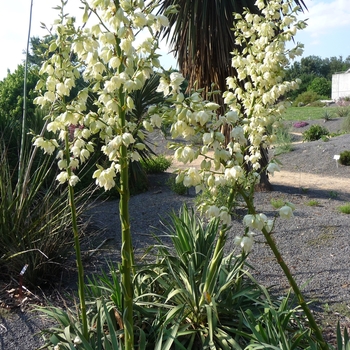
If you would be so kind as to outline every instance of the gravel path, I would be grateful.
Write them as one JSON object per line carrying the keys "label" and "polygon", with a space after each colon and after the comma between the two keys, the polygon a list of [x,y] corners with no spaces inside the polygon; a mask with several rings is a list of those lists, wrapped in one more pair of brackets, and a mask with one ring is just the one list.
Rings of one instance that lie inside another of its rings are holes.
{"label": "gravel path", "polygon": [[[337,209],[339,205],[350,201],[350,167],[336,166],[333,156],[343,149],[350,149],[350,134],[333,138],[328,142],[318,141],[294,145],[294,151],[280,156],[285,174],[298,174],[299,178],[306,179],[312,176],[323,179],[318,184],[310,180],[305,188],[299,182],[283,184],[283,178],[277,176],[270,179],[275,191],[256,193],[255,199],[258,210],[271,217],[275,215],[276,211],[271,204],[271,199],[282,199],[293,202],[297,208],[294,213],[294,218],[288,221],[277,219],[274,237],[283,257],[300,285],[307,285],[303,288],[307,300],[314,300],[314,311],[328,309],[332,311],[329,315],[333,327],[338,317],[344,325],[350,324],[347,312],[337,315],[336,311],[339,304],[346,311],[350,306],[349,300],[350,288],[350,215],[341,214]],[[171,173],[150,176],[150,191],[132,197],[130,203],[133,240],[136,251],[136,256],[140,256],[150,241],[151,233],[161,229],[160,218],[164,218],[173,210],[177,211],[184,203],[191,204],[195,195],[191,192],[186,196],[175,195],[166,183]],[[91,219],[95,227],[105,230],[96,244],[107,239],[97,254],[86,260],[86,271],[97,274],[107,259],[118,260],[120,248],[120,233],[117,201],[97,202],[95,207],[91,212]],[[45,325],[48,321],[35,314],[17,311],[6,314],[0,313],[0,349],[6,350],[19,349],[33,350],[42,343],[32,335]],[[253,250],[249,257],[249,262],[254,268],[253,275],[266,286],[274,286],[277,293],[284,293],[289,289],[288,284],[270,251],[262,242],[262,236],[257,236]],[[236,235],[242,233],[243,228],[239,218],[234,223],[228,235],[227,251],[233,249],[233,240]],[[159,136],[157,148],[164,147],[164,140]],[[307,205],[311,199],[317,201],[317,206]],[[336,179],[343,183],[339,189]],[[243,214],[241,210],[237,212]]]}

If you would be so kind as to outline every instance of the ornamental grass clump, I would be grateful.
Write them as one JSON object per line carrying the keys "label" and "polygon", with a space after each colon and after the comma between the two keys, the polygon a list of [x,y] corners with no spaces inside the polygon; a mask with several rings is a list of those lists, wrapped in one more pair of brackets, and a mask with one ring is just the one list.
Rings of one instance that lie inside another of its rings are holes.
{"label": "ornamental grass clump", "polygon": [[350,115],[349,115],[345,117],[342,123],[342,131],[346,133],[350,133]]}
{"label": "ornamental grass clump", "polygon": [[281,154],[291,152],[293,149],[292,143],[293,139],[293,137],[289,131],[288,127],[277,128],[276,134],[275,151],[275,155],[277,156]]}
{"label": "ornamental grass clump", "polygon": [[337,108],[335,112],[338,117],[341,118],[345,118],[349,116],[350,112],[350,107],[348,106],[341,106]]}

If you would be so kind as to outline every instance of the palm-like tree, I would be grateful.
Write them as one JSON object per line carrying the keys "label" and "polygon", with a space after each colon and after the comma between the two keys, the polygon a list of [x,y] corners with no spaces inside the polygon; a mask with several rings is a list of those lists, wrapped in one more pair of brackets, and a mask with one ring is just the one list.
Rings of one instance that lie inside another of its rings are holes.
{"label": "palm-like tree", "polygon": [[[164,12],[167,7],[171,5],[177,6],[179,13],[168,15],[170,25],[164,31],[162,35],[166,38],[178,62],[179,69],[189,82],[188,88],[191,89],[196,83],[196,88],[204,88],[204,94],[211,85],[214,82],[220,91],[226,91],[226,76],[236,76],[236,71],[231,65],[231,61],[232,57],[231,53],[236,46],[234,33],[232,29],[234,21],[234,14],[237,13],[243,14],[244,8],[248,8],[250,12],[258,14],[259,10],[255,5],[255,0],[162,0],[161,5],[160,12]],[[294,0],[295,4],[300,6],[303,9],[307,9],[304,0]],[[267,188],[271,187],[267,177],[262,176],[262,185]],[[268,159],[266,153],[262,160],[262,169],[267,163]],[[221,105],[223,105],[222,101],[216,100]]]}

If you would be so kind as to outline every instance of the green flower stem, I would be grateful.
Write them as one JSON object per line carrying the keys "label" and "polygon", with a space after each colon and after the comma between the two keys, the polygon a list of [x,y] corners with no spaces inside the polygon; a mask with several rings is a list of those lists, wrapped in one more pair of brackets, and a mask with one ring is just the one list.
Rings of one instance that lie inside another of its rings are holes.
{"label": "green flower stem", "polygon": [[130,198],[128,182],[128,162],[126,157],[127,147],[123,145],[121,148],[121,156],[120,163],[121,167],[120,188],[121,189],[119,206],[122,235],[122,246],[121,251],[122,265],[121,269],[124,304],[124,326],[125,346],[125,350],[129,350],[133,349],[134,340],[133,331],[133,302],[132,271],[134,265],[134,261],[131,236],[129,213],[129,198]]}
{"label": "green flower stem", "polygon": [[[324,340],[321,332],[302,294],[287,265],[283,259],[272,237],[264,227],[262,231],[267,242],[275,256],[278,263],[281,267],[291,286],[296,296],[297,296],[298,302],[305,314],[308,319],[310,327],[314,332],[321,349],[325,350],[329,349],[328,345]],[[244,199],[246,203],[248,208],[249,214],[256,215],[255,207],[252,202],[249,198],[242,189],[239,193],[240,193]]]}
{"label": "green flower stem", "polygon": [[[200,301],[199,305],[203,305],[207,296],[212,297],[213,291],[216,283],[217,273],[218,266],[219,266],[223,255],[223,251],[226,241],[226,237],[227,227],[225,224],[219,232],[218,240],[217,240],[214,252],[210,264],[208,277],[204,285],[203,292]],[[234,189],[231,189],[230,194],[228,200],[228,206],[229,212],[232,208],[235,193]]]}
{"label": "green flower stem", "polygon": [[24,73],[23,97],[23,108],[22,125],[21,136],[20,153],[18,171],[18,184],[19,182],[18,190],[20,191],[22,186],[24,175],[24,156],[26,137],[26,133],[25,128],[26,130],[27,114],[27,84],[28,62],[28,55],[30,42],[31,24],[32,20],[33,4],[33,0],[31,0],[30,10],[29,23],[28,34],[27,38],[26,55]]}
{"label": "green flower stem", "polygon": [[[78,229],[77,220],[77,215],[74,197],[74,189],[72,185],[68,185],[69,189],[69,203],[71,211],[72,225],[73,230],[75,247],[76,257],[76,261],[78,272],[78,291],[80,306],[81,317],[83,329],[83,335],[85,339],[88,339],[88,327],[84,288],[85,290],[83,262],[82,262],[80,245]],[[65,147],[67,160],[71,159],[70,158],[69,148],[68,131],[65,139]],[[68,174],[68,178],[70,178],[72,174],[72,170],[69,165],[67,169]]]}
{"label": "green flower stem", "polygon": [[[121,271],[123,295],[123,309],[125,350],[132,350],[134,346],[133,317],[133,293],[132,276],[134,265],[134,260],[132,242],[130,226],[129,209],[130,192],[129,187],[129,167],[127,151],[127,147],[123,144],[120,149],[121,154],[120,159],[120,164],[121,168],[120,173],[120,196],[119,209],[121,225],[122,236],[121,259],[122,257]],[[126,119],[124,107],[125,99],[124,94],[120,88],[119,93],[119,100],[120,104],[119,111],[119,116],[121,121],[122,131],[126,124]]]}

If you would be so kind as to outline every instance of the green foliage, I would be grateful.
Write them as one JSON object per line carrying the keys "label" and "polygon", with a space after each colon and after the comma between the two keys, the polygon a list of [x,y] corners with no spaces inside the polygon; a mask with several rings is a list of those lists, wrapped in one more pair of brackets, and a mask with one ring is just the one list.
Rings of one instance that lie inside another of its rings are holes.
{"label": "green foliage", "polygon": [[350,214],[350,203],[345,203],[345,204],[338,207],[339,211],[342,213],[346,214]]}
{"label": "green foliage", "polygon": [[123,334],[123,330],[117,329],[116,312],[105,300],[95,299],[95,302],[91,303],[89,311],[89,330],[88,337],[84,337],[80,319],[75,311],[69,309],[65,311],[56,307],[39,309],[45,316],[50,318],[58,324],[58,328],[45,329],[41,332],[43,336],[47,338],[46,344],[45,348],[53,350],[58,348],[64,350],[78,349],[83,350],[114,350],[123,349],[120,336]]}
{"label": "green foliage", "polygon": [[325,110],[323,114],[323,119],[326,121],[330,121],[328,120],[332,119],[333,115],[329,110]]}
{"label": "green foliage", "polygon": [[340,156],[339,160],[340,164],[347,166],[350,166],[350,151],[344,151],[340,153]]}
{"label": "green foliage", "polygon": [[285,200],[281,198],[272,198],[270,201],[271,205],[276,209],[278,209],[285,205]]}
{"label": "green foliage", "polygon": [[325,103],[320,101],[321,100],[328,99],[328,97],[326,96],[318,96],[319,100],[312,102],[308,105],[311,107],[325,107]]}
{"label": "green foliage", "polygon": [[337,349],[340,350],[350,350],[350,341],[348,332],[346,326],[344,329],[344,335],[342,335],[342,334],[339,321],[338,320],[336,333],[337,337]]}
{"label": "green foliage", "polygon": [[[24,65],[19,65],[17,69],[13,73],[9,73],[0,83],[0,123],[12,121],[14,129],[19,135],[21,131],[20,129],[23,110]],[[33,101],[37,94],[34,90],[37,80],[37,68],[30,68],[27,75],[27,116],[28,124],[31,125],[31,121],[34,116],[35,107]]]}
{"label": "green foliage", "polygon": [[331,95],[331,91],[332,85],[331,81],[323,77],[316,77],[316,78],[312,80],[312,81],[308,86],[307,90],[315,92],[317,95],[321,96],[325,96],[330,97]]}
{"label": "green foliage", "polygon": [[309,200],[306,204],[306,205],[311,206],[319,206],[319,202],[316,200]]}
{"label": "green foliage", "polygon": [[[216,191],[217,189],[215,196],[215,205],[219,207],[226,206],[227,204],[227,199],[229,192],[230,194],[231,187],[227,185],[223,186],[224,185],[218,185]],[[197,208],[201,206],[202,203],[211,203],[213,198],[213,194],[208,190],[204,191],[202,191],[198,194],[197,195],[195,199],[195,205]]]}
{"label": "green foliage", "polygon": [[158,155],[145,160],[141,160],[141,164],[143,168],[147,174],[157,174],[165,172],[171,165],[171,160],[163,155]]}
{"label": "green foliage", "polygon": [[285,126],[277,129],[276,136],[277,139],[275,143],[275,155],[277,155],[290,152],[293,150],[292,142],[293,138],[289,131],[289,127]]}
{"label": "green foliage", "polygon": [[288,70],[286,73],[286,79],[289,80],[298,78],[301,80],[301,84],[300,84],[298,89],[291,91],[287,94],[287,97],[291,99],[293,101],[301,94],[307,91],[307,88],[308,86],[312,81],[315,77],[315,75],[313,74],[302,74],[295,76],[293,74],[293,78],[288,74]]}
{"label": "green foliage", "polygon": [[176,177],[174,176],[172,176],[168,179],[167,184],[173,192],[179,195],[184,195],[188,194],[189,189],[185,186],[184,187],[183,182],[176,182]]}
{"label": "green foliage", "polygon": [[350,107],[346,106],[340,106],[342,107],[338,107],[335,112],[338,117],[340,118],[344,118],[349,116],[350,112]]}
{"label": "green foliage", "polygon": [[[293,307],[289,295],[281,300],[271,296],[266,289],[257,283],[247,271],[245,264],[246,256],[242,255],[235,256],[231,253],[227,256],[219,255],[214,273],[213,293],[203,293],[203,286],[211,273],[208,268],[214,252],[220,222],[213,220],[207,224],[194,215],[194,211],[184,208],[178,216],[173,214],[166,226],[166,235],[163,239],[157,238],[158,244],[148,250],[153,257],[156,251],[157,261],[139,266],[133,279],[135,347],[145,350],[162,349],[254,349],[263,348],[302,349],[313,344],[299,309]],[[89,333],[87,338],[82,336],[81,322],[75,310],[63,311],[57,308],[41,309],[46,315],[55,320],[58,326],[44,330],[48,348],[53,349],[59,342],[62,349],[117,349],[122,347],[120,340],[123,333],[122,313],[123,295],[121,284],[121,272],[109,265],[109,271],[92,277],[86,287]]]}
{"label": "green foliage", "polygon": [[350,115],[346,117],[345,117],[342,123],[342,131],[346,133],[350,133]]}
{"label": "green foliage", "polygon": [[303,321],[297,316],[299,308],[292,308],[293,301],[290,298],[290,293],[282,299],[280,303],[273,302],[268,294],[264,308],[260,315],[256,315],[250,310],[246,311],[245,322],[252,334],[247,336],[250,340],[250,345],[245,349],[301,349],[305,348],[312,349],[318,349],[317,344],[310,335],[308,330],[304,328]]}
{"label": "green foliage", "polygon": [[328,99],[330,96],[332,74],[339,72],[345,71],[350,68],[350,55],[345,60],[341,57],[332,57],[323,59],[317,56],[309,56],[303,58],[299,61],[294,62],[286,71],[286,79],[290,80],[298,78],[301,80],[301,84],[297,90],[291,91],[286,96],[294,100],[301,94],[309,90],[314,91],[318,94],[325,97],[324,99]]}
{"label": "green foliage", "polygon": [[[3,145],[0,145],[1,150],[0,169],[0,265],[5,275],[17,276],[25,264],[29,264],[25,276],[27,284],[36,285],[56,278],[58,273],[63,268],[62,264],[72,252],[72,244],[73,238],[71,224],[70,209],[67,203],[67,193],[66,189],[61,192],[57,190],[57,182],[51,174],[55,163],[50,157],[39,157],[34,171],[30,175],[28,186],[21,187],[16,180],[12,180],[13,174],[10,169],[7,152]],[[84,196],[77,194],[78,214],[82,214],[82,205],[86,205]],[[32,146],[28,145],[25,161],[26,169],[28,166],[28,150]],[[82,230],[86,226],[82,221],[79,226]],[[84,193],[88,193],[91,189],[87,188]]]}
{"label": "green foliage", "polygon": [[338,197],[338,193],[335,191],[330,191],[329,193],[329,197],[332,199],[334,199]]}
{"label": "green foliage", "polygon": [[[341,57],[335,57],[327,58],[323,59],[317,56],[307,56],[309,57],[304,57],[299,61],[294,62],[286,71],[286,79],[290,80],[298,78],[301,79],[301,83],[298,89],[289,93],[288,96],[293,100],[299,95],[304,92],[307,91],[315,79],[325,79],[325,81],[330,82],[332,78],[332,74],[339,72],[345,71],[350,68],[350,55],[345,60]],[[324,94],[319,92],[317,87],[315,87],[315,91],[312,87],[311,89],[321,95],[329,96],[329,93]]]}
{"label": "green foliage", "polygon": [[303,140],[306,141],[313,141],[318,140],[324,137],[329,135],[329,131],[324,127],[320,125],[316,124],[312,125],[311,126],[311,127],[302,134],[303,136]]}
{"label": "green foliage", "polygon": [[306,91],[298,95],[293,104],[295,106],[300,106],[300,104],[307,105],[318,100],[319,100],[319,96],[316,92],[312,91]]}
{"label": "green foliage", "polygon": [[[299,328],[295,329],[292,325],[295,321],[295,310],[291,309],[286,299],[281,302],[272,301],[266,289],[260,286],[245,272],[247,279],[241,273],[244,268],[245,256],[236,256],[230,255],[224,258],[221,254],[217,265],[213,287],[213,293],[204,297],[204,303],[201,287],[209,277],[208,266],[215,247],[214,243],[217,235],[218,225],[217,221],[213,221],[206,226],[191,213],[184,209],[179,217],[173,216],[167,231],[174,247],[160,246],[160,263],[163,267],[157,274],[159,287],[167,297],[166,302],[173,306],[165,317],[166,322],[157,335],[157,344],[171,344],[188,349],[204,349],[208,347],[219,349],[240,349],[243,344],[250,342],[250,347],[260,345],[260,339],[254,338],[256,332],[254,327],[250,327],[248,319],[252,318],[252,323],[256,319],[260,320],[258,315],[264,315],[268,310],[275,316],[261,322],[261,327],[276,325],[276,329],[283,328],[281,334],[276,332],[275,337],[285,337],[286,344],[300,343],[306,333]],[[275,338],[268,338],[265,343],[272,346],[275,342]]]}
{"label": "green foliage", "polygon": [[287,108],[283,117],[284,120],[295,121],[300,121],[304,120],[305,121],[318,119],[322,119],[324,115],[325,111],[330,111],[328,112],[334,113],[334,108],[332,107],[316,107],[306,106],[302,108],[296,107],[289,107]]}

